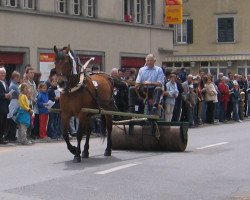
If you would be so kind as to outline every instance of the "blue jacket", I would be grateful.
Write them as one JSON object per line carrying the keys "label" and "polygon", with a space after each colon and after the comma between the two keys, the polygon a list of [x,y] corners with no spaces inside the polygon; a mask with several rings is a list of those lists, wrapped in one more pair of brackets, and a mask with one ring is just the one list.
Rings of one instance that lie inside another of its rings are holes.
{"label": "blue jacket", "polygon": [[239,90],[233,89],[231,94],[232,102],[234,103],[238,103],[240,100],[240,94]]}
{"label": "blue jacket", "polygon": [[38,97],[37,95],[37,99],[38,113],[41,114],[47,114],[49,113],[48,110],[43,104],[48,102],[49,98],[48,97],[48,93],[46,92],[39,92]]}

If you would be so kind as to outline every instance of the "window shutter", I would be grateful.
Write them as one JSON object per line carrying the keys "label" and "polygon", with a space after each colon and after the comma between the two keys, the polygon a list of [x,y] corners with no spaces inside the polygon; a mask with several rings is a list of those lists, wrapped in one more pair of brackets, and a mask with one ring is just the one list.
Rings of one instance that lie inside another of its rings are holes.
{"label": "window shutter", "polygon": [[193,44],[193,20],[187,20],[187,43],[189,44]]}

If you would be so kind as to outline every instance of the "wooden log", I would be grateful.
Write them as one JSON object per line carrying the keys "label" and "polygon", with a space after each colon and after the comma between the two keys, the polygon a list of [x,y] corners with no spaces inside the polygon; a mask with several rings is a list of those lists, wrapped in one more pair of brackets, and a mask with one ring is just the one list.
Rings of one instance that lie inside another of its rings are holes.
{"label": "wooden log", "polygon": [[129,132],[129,125],[113,125],[112,138],[112,148],[119,150],[149,150],[170,151],[181,152],[185,151],[187,144],[188,139],[187,134],[182,126],[177,127],[171,126],[158,126],[160,134],[159,140],[158,141],[154,134],[152,134],[152,127],[149,125],[142,125],[144,126],[136,125],[134,126],[132,134],[128,134]]}

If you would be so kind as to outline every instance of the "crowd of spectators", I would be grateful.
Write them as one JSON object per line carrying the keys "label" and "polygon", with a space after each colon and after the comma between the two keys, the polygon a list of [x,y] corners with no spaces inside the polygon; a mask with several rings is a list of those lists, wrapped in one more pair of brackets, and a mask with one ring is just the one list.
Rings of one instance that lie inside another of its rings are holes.
{"label": "crowd of spectators", "polygon": [[[115,98],[119,110],[127,112],[135,112],[147,114],[157,114],[166,121],[170,121],[175,122],[179,121],[184,122],[189,122],[189,126],[192,128],[205,124],[213,124],[218,122],[223,123],[230,121],[240,122],[250,115],[250,75],[245,76],[238,74],[234,74],[230,72],[227,74],[219,73],[218,78],[201,70],[196,74],[187,74],[185,68],[181,68],[180,70],[174,69],[171,71],[167,71],[162,68],[157,67],[154,63],[156,62],[154,55],[150,54],[146,57],[146,62],[144,67],[140,68],[137,77],[135,75],[133,80],[134,84],[131,85],[131,80],[128,82],[129,77],[124,76],[124,73],[116,73],[115,77],[120,80],[120,82],[126,83],[126,87],[120,83],[117,85]],[[150,102],[152,107],[157,110],[151,109],[155,112],[148,113]],[[161,78],[164,71],[164,82]],[[128,90],[128,97],[123,97],[127,92]],[[162,94],[159,102],[158,94]],[[118,98],[120,93],[122,93],[122,98]],[[120,105],[129,105],[125,107]],[[141,93],[146,95],[140,95]]]}
{"label": "crowd of spectators", "polygon": [[[225,123],[232,121],[240,122],[250,115],[250,74],[246,77],[238,74],[229,73],[226,75],[222,73],[215,77],[201,70],[198,74],[187,74],[184,67],[180,71],[174,70],[170,72],[154,66],[155,59],[152,55],[146,58],[146,63],[151,64],[150,70],[157,70],[155,85],[152,86],[154,91],[157,87],[157,103],[153,102],[153,107],[157,110],[156,114],[166,121],[187,121],[192,129],[205,123],[212,124],[216,122]],[[57,79],[55,70],[53,68],[47,81],[40,83],[41,73],[36,72],[31,66],[26,66],[23,76],[15,70],[12,74],[10,83],[6,83],[5,78],[6,72],[4,67],[0,67],[0,103],[1,107],[0,116],[0,144],[5,144],[8,142],[18,142],[24,145],[33,144],[36,139],[47,141],[62,139],[62,135],[60,117],[59,113],[49,112],[49,108],[59,108],[60,94],[57,88]],[[140,86],[138,80],[144,77],[152,80],[152,75],[145,64],[138,77],[136,69],[132,69],[126,74],[124,70],[113,68],[110,74],[114,81],[114,97],[118,110],[122,112],[135,112],[148,114],[148,110],[146,102],[150,102],[150,95],[140,96]],[[92,122],[93,134],[102,133],[101,123],[98,118],[94,118]],[[78,121],[76,117],[71,118],[69,133],[75,136],[77,133]],[[99,69],[93,68],[93,73],[99,73]],[[121,118],[116,116],[113,120],[120,120]],[[150,83],[144,78],[145,83]],[[54,102],[51,106],[49,102]],[[157,75],[162,76],[160,79]]]}

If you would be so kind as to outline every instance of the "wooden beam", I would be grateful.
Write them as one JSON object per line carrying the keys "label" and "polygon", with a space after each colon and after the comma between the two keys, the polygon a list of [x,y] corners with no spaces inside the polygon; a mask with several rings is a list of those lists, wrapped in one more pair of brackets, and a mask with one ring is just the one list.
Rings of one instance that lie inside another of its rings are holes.
{"label": "wooden beam", "polygon": [[[125,112],[112,111],[106,110],[101,109],[100,111],[100,113],[98,109],[82,108],[81,111],[82,112],[90,113],[95,114],[101,114],[114,115],[128,117],[142,118],[153,119],[159,119],[159,116],[157,115],[149,115],[133,113]],[[50,109],[49,112],[61,113],[61,109]]]}
{"label": "wooden beam", "polygon": [[139,122],[146,121],[149,119],[147,118],[132,118],[134,119],[125,120],[117,121],[113,121],[113,125],[127,125],[131,122]]}
{"label": "wooden beam", "polygon": [[159,119],[159,116],[157,115],[149,115],[133,113],[123,112],[114,111],[104,110],[101,109],[100,112],[98,109],[82,108],[81,111],[84,112],[96,114],[102,114],[113,115],[129,117],[145,118],[150,119]]}

